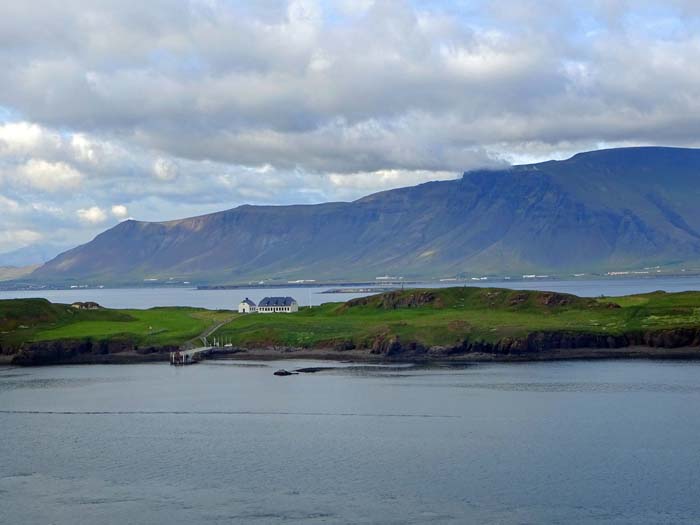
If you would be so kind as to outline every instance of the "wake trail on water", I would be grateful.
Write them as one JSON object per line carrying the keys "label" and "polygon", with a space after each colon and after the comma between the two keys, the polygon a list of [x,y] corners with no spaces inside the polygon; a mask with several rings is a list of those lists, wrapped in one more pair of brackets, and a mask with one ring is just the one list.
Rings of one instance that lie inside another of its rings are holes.
{"label": "wake trail on water", "polygon": [[460,418],[460,416],[450,415],[418,414],[396,414],[350,413],[299,412],[269,411],[49,411],[27,410],[0,410],[0,414],[17,415],[137,415],[230,415],[234,416],[243,415],[284,416],[304,416],[327,417],[382,417],[405,418],[438,418],[447,419]]}

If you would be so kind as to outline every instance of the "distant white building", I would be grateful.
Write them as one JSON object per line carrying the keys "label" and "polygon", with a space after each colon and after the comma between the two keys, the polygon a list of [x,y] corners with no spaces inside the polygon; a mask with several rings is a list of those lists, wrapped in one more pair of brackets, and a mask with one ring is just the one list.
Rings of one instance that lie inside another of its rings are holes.
{"label": "distant white building", "polygon": [[290,313],[298,311],[298,304],[296,300],[291,297],[266,297],[258,304],[257,311],[260,313]]}
{"label": "distant white building", "polygon": [[238,313],[255,313],[257,310],[256,303],[246,297],[244,300],[239,303],[238,308]]}

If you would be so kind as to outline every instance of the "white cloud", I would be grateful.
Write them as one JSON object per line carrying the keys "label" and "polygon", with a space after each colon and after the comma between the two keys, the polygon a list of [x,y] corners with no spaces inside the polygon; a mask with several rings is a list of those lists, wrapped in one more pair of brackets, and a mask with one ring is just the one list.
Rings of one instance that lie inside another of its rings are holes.
{"label": "white cloud", "polygon": [[[614,9],[604,2],[530,2],[503,0],[497,9],[478,2],[467,14],[438,2],[350,2],[322,3],[303,0],[269,3],[194,2],[188,10],[169,11],[155,0],[131,10],[118,3],[93,4],[72,0],[62,9],[39,0],[40,7],[16,7],[3,14],[0,30],[14,46],[2,55],[3,103],[47,127],[75,130],[71,142],[75,161],[106,169],[100,142],[92,135],[119,137],[129,152],[139,149],[160,151],[146,169],[156,179],[170,181],[183,172],[176,166],[184,159],[250,166],[269,164],[279,169],[353,173],[386,170],[459,170],[470,167],[464,153],[481,149],[500,155],[531,142],[558,150],[560,140],[583,144],[618,141],[696,143],[697,125],[686,117],[700,108],[696,60],[700,45],[695,28],[699,11],[688,1],[653,2],[614,2]],[[26,125],[12,131],[14,147],[39,141],[37,128]],[[30,44],[22,27],[42,27]]]}
{"label": "white cloud", "polygon": [[168,159],[164,158],[159,158],[154,161],[153,166],[153,173],[156,178],[163,181],[169,181],[174,179],[177,177],[178,171],[177,165],[172,161]]}
{"label": "white cloud", "polygon": [[5,251],[19,247],[29,245],[42,239],[43,235],[39,232],[29,229],[15,229],[11,230],[0,230],[0,251]]}
{"label": "white cloud", "polygon": [[11,183],[13,179],[25,185],[55,186],[49,182],[45,184],[44,177],[40,172],[51,168],[39,163],[26,161],[40,159],[53,160],[54,155],[61,147],[61,139],[60,134],[37,124],[25,121],[17,121],[0,124],[0,180],[4,179],[6,183]]}
{"label": "white cloud", "polygon": [[80,186],[84,178],[83,174],[74,168],[63,162],[49,162],[44,160],[32,159],[19,168],[17,176],[19,180],[38,190],[52,192],[66,191],[74,189]]}
{"label": "white cloud", "polygon": [[45,214],[49,216],[53,216],[55,218],[59,218],[64,215],[64,211],[61,207],[42,202],[35,202],[30,204],[28,208],[32,213],[37,214]]}
{"label": "white cloud", "polygon": [[21,208],[18,202],[12,199],[6,197],[0,194],[0,216],[5,213],[11,213],[16,212]]}
{"label": "white cloud", "polygon": [[0,153],[24,153],[36,148],[40,143],[44,135],[42,128],[38,125],[25,122],[12,122],[0,125]]}
{"label": "white cloud", "polygon": [[119,219],[124,219],[128,217],[128,210],[126,206],[122,205],[113,205],[111,208],[111,212],[113,216]]}
{"label": "white cloud", "polygon": [[89,208],[78,209],[76,213],[79,218],[82,222],[95,225],[105,222],[107,219],[107,214],[104,210],[97,206],[93,206]]}
{"label": "white cloud", "polygon": [[358,193],[368,193],[396,187],[399,185],[413,185],[431,181],[456,179],[462,174],[458,172],[442,171],[432,171],[420,170],[416,171],[400,170],[378,170],[380,171],[369,173],[341,174],[329,174],[328,178],[334,187],[344,191],[351,190]]}
{"label": "white cloud", "polygon": [[84,134],[82,133],[76,133],[71,136],[70,143],[74,151],[76,159],[80,161],[92,164],[96,164],[100,161],[99,154],[99,147]]}

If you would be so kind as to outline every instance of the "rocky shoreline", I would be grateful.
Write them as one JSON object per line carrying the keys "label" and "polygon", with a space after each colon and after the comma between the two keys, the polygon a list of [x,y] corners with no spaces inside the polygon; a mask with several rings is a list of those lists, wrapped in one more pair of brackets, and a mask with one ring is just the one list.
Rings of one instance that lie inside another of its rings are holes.
{"label": "rocky shoreline", "polygon": [[86,341],[59,340],[33,343],[23,346],[18,353],[3,356],[10,359],[8,364],[19,366],[38,366],[62,364],[127,364],[147,362],[167,361],[171,351],[177,350],[177,347],[139,347],[132,342],[119,340],[98,342]]}
{"label": "rocky shoreline", "polygon": [[265,361],[295,359],[325,360],[380,363],[395,362],[524,362],[604,359],[663,359],[667,360],[684,359],[700,359],[700,347],[681,347],[672,349],[635,346],[616,349],[599,348],[559,349],[527,354],[500,354],[477,352],[437,356],[431,356],[411,354],[399,354],[391,356],[373,354],[361,351],[349,351],[341,352],[331,349],[275,348],[241,349],[226,353],[214,354],[212,358],[218,360],[256,360]]}
{"label": "rocky shoreline", "polygon": [[371,361],[498,361],[503,362],[578,359],[629,358],[677,359],[700,358],[700,327],[635,333],[612,336],[593,334],[558,332],[534,332],[523,338],[506,338],[494,343],[464,340],[460,345],[427,347],[417,342],[403,342],[397,337],[386,338],[378,337],[369,348],[357,348],[350,342],[340,343],[331,348],[321,348],[315,349],[273,346],[252,349],[246,348],[232,349],[225,358],[272,359],[297,358],[344,359]]}
{"label": "rocky shoreline", "polygon": [[[414,341],[404,342],[397,337],[378,337],[367,347],[358,348],[349,341],[337,343],[332,347],[310,348],[275,346],[224,349],[213,356],[217,359],[251,359],[268,360],[305,358],[375,362],[407,361],[418,362],[438,361],[493,362],[509,362],[580,359],[646,358],[659,359],[689,359],[700,358],[700,327],[604,336],[596,334],[557,332],[534,332],[522,338],[505,338],[493,343],[467,340],[458,345],[427,347]],[[1,363],[23,366],[35,366],[59,364],[120,364],[167,361],[171,351],[178,350],[175,346],[157,347],[140,347],[129,341],[118,340],[101,342],[61,340],[26,344],[18,353],[3,356]]]}

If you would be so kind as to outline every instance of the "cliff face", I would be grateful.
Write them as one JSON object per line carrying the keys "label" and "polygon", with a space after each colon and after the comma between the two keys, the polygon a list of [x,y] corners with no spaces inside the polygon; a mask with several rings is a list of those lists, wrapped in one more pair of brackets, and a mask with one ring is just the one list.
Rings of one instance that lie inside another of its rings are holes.
{"label": "cliff face", "polygon": [[668,148],[629,148],[579,154],[568,160],[513,167],[501,171],[470,171],[458,180],[431,183],[374,194],[354,202],[298,206],[244,206],[210,215],[162,223],[127,221],[103,233],[89,243],[62,254],[35,271],[32,280],[55,281],[141,282],[145,278],[175,276],[206,281],[228,282],[264,278],[371,278],[389,273],[413,278],[476,273],[584,271],[700,261],[700,150]]}
{"label": "cliff face", "polygon": [[[613,336],[579,333],[553,332],[534,332],[523,338],[507,338],[494,343],[464,340],[460,345],[430,347],[414,342],[404,342],[395,337],[378,337],[365,348],[358,348],[350,342],[336,344],[332,349],[326,348],[317,349],[325,357],[347,358],[349,351],[356,358],[368,357],[385,360],[403,361],[418,360],[473,359],[475,355],[494,360],[526,360],[606,357],[613,357],[700,358],[700,327],[692,328],[652,331]],[[64,364],[121,364],[168,360],[168,352],[175,351],[177,347],[154,347],[138,348],[133,343],[121,341],[102,342],[94,343],[90,341],[51,341],[26,345],[12,358],[12,364],[19,366],[38,366]],[[263,358],[296,358],[300,352],[313,357],[314,350],[298,348],[279,347],[272,349],[264,348]],[[229,353],[249,359],[256,357],[256,348],[232,348]]]}
{"label": "cliff face", "polygon": [[428,347],[415,342],[403,342],[396,338],[377,338],[372,345],[369,353],[390,358],[431,358],[436,359],[478,353],[504,357],[505,356],[529,358],[537,358],[553,351],[564,351],[559,354],[563,357],[567,356],[565,350],[598,349],[614,350],[635,347],[671,350],[681,348],[693,348],[697,350],[697,357],[700,357],[700,328],[685,328],[679,329],[651,331],[612,336],[595,334],[559,332],[534,332],[523,338],[505,338],[495,343],[465,340],[459,345],[444,347],[440,346]]}
{"label": "cliff face", "polygon": [[177,347],[139,347],[129,341],[103,341],[97,342],[81,340],[61,340],[27,344],[12,358],[12,364],[20,366],[33,366],[63,364],[112,363],[124,363],[167,360],[169,352],[177,350]]}

